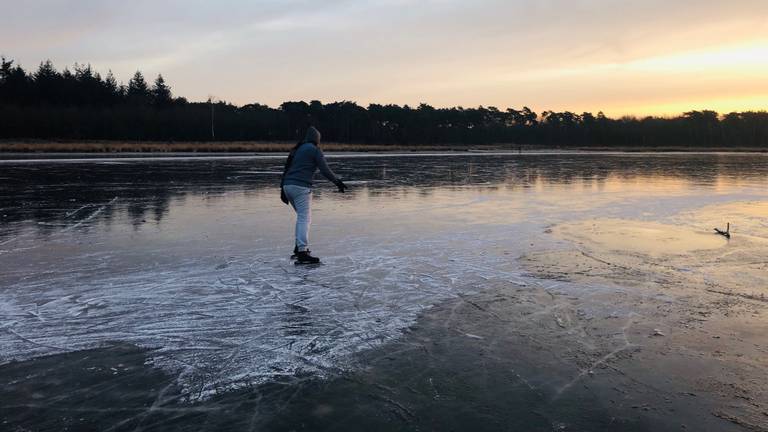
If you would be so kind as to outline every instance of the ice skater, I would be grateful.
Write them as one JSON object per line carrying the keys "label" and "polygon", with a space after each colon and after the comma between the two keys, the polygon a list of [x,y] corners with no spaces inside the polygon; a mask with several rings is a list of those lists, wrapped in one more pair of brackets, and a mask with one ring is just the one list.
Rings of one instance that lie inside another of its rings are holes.
{"label": "ice skater", "polygon": [[309,127],[303,141],[299,142],[291,151],[286,162],[281,181],[281,200],[286,204],[290,203],[296,213],[295,238],[295,245],[292,257],[296,260],[296,264],[315,264],[320,262],[319,258],[311,255],[309,248],[309,230],[311,222],[311,210],[313,179],[317,169],[329,180],[335,184],[339,192],[344,192],[347,187],[332,171],[328,166],[323,153],[320,148],[321,134],[315,127]]}

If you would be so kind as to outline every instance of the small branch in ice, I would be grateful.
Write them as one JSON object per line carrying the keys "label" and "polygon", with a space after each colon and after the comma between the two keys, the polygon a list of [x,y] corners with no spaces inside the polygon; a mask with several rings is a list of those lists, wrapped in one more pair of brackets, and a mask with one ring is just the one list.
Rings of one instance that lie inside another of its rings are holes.
{"label": "small branch in ice", "polygon": [[730,239],[730,231],[729,233],[730,228],[730,224],[728,221],[726,230],[724,231],[717,228],[713,228],[716,233],[721,235],[729,239]]}

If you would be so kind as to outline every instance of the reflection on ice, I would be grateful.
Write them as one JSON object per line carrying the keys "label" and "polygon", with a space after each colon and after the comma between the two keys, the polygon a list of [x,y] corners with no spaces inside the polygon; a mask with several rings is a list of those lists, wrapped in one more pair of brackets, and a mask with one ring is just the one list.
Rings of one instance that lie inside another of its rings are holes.
{"label": "reflection on ice", "polygon": [[[222,390],[263,382],[280,375],[324,375],[350,366],[355,354],[397,337],[424,310],[443,301],[497,286],[524,287],[540,283],[524,275],[517,258],[522,254],[557,244],[542,232],[551,225],[579,218],[621,217],[642,207],[642,218],[657,218],[712,202],[713,191],[724,199],[765,198],[765,164],[756,156],[721,156],[637,157],[580,155],[486,156],[355,158],[337,170],[352,188],[348,195],[335,194],[320,184],[314,215],[313,247],[327,264],[315,268],[295,267],[288,259],[293,214],[279,202],[275,181],[282,159],[120,160],[121,165],[89,162],[3,163],[3,174],[13,180],[0,184],[0,363],[97,346],[115,340],[151,348],[152,363],[176,374],[190,399],[202,398]],[[649,191],[648,184],[665,185]]]}

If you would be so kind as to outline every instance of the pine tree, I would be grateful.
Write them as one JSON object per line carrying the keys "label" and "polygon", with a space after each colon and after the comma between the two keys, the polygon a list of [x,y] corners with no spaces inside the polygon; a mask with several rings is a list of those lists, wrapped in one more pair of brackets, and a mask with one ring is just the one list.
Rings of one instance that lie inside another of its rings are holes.
{"label": "pine tree", "polygon": [[31,92],[33,91],[31,83],[31,77],[27,75],[26,71],[19,65],[13,66],[13,60],[7,61],[3,56],[0,71],[0,103],[11,103],[28,104],[33,101]]}
{"label": "pine tree", "polygon": [[101,99],[103,88],[103,82],[99,73],[98,72],[94,72],[90,64],[85,65],[75,65],[75,75],[78,100],[82,103],[89,105],[98,105]]}
{"label": "pine tree", "polygon": [[127,97],[130,103],[142,105],[150,101],[150,95],[148,86],[141,71],[137,71],[129,82],[127,90]]}
{"label": "pine tree", "polygon": [[162,75],[158,75],[151,90],[152,103],[156,106],[160,107],[169,105],[172,101],[172,95],[170,87],[166,84],[164,79],[163,79]]}
{"label": "pine tree", "polygon": [[114,104],[120,102],[123,96],[121,86],[119,86],[111,70],[109,70],[102,84],[103,88],[104,94],[103,100],[108,104]]}
{"label": "pine tree", "polygon": [[60,84],[61,76],[55,68],[51,61],[41,62],[37,71],[32,76],[36,92],[35,100],[39,101],[43,101],[55,103],[60,103],[64,102],[60,90]]}

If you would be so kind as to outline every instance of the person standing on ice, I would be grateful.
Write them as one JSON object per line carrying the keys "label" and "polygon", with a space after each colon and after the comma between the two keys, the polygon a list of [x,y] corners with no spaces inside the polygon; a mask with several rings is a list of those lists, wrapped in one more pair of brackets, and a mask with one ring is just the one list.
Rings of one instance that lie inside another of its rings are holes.
{"label": "person standing on ice", "polygon": [[292,258],[296,259],[296,264],[314,264],[320,262],[319,258],[312,256],[308,247],[309,230],[311,222],[312,187],[315,174],[318,170],[329,180],[335,184],[339,191],[343,193],[347,187],[333,172],[328,166],[323,153],[320,148],[321,134],[315,127],[309,127],[303,141],[299,142],[291,151],[286,162],[281,181],[281,200],[286,204],[290,203],[296,212],[295,245]]}

